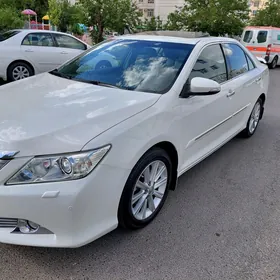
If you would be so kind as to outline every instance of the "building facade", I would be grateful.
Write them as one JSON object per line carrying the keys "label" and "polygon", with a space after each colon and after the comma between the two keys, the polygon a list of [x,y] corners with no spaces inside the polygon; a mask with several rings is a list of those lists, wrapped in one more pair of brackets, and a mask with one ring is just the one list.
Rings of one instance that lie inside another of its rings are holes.
{"label": "building facade", "polygon": [[134,1],[143,14],[143,18],[148,18],[148,19],[154,16],[157,17],[159,16],[164,23],[167,21],[167,18],[169,14],[175,11],[177,7],[181,7],[185,4],[185,0],[134,0]]}
{"label": "building facade", "polygon": [[253,0],[249,1],[250,17],[254,17],[256,14],[258,10],[265,8],[265,6],[268,1],[269,0]]}

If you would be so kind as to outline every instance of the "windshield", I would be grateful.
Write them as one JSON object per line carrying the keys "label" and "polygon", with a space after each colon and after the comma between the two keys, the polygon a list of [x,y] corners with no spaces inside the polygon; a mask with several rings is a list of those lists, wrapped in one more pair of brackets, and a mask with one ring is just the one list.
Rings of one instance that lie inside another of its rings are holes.
{"label": "windshield", "polygon": [[0,41],[4,41],[14,36],[20,32],[21,31],[8,31],[4,33],[1,33],[0,36]]}
{"label": "windshield", "polygon": [[156,93],[165,93],[170,89],[176,80],[189,56],[194,46],[186,44],[136,40],[113,40],[115,41],[105,42],[99,45],[59,68],[55,73],[60,77],[72,79],[84,82],[92,82],[100,85],[105,84],[128,90]]}

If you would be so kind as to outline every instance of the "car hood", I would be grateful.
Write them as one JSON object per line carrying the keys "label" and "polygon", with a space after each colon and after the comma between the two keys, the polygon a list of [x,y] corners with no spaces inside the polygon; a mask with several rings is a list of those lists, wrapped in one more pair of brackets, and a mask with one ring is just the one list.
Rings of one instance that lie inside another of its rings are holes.
{"label": "car hood", "polygon": [[48,154],[73,152],[81,150],[86,143],[100,134],[123,121],[153,105],[160,97],[160,95],[147,93],[129,91],[105,87],[97,86],[85,83],[68,80],[46,73],[28,79],[13,83],[0,87],[0,98],[1,102],[0,111],[0,151],[20,151],[18,157]]}

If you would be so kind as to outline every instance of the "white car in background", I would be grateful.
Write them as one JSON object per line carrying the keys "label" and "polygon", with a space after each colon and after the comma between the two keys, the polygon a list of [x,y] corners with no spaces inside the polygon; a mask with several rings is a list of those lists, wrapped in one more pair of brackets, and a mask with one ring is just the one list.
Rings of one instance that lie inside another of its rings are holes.
{"label": "white car in background", "polygon": [[25,30],[13,30],[0,34],[0,77],[4,80],[13,81],[23,79],[34,75],[52,70],[58,67],[67,61],[73,58],[91,47],[84,42],[75,37],[68,34],[58,32],[50,31],[23,29]]}
{"label": "white car in background", "polygon": [[[160,32],[161,35],[129,35],[98,45],[53,71],[2,86],[0,90],[0,242],[33,246],[60,247],[79,247],[96,239],[120,225],[127,228],[138,229],[147,225],[156,217],[166,200],[169,190],[175,190],[178,177],[240,133],[247,138],[254,134],[263,115],[269,80],[269,69],[236,40],[225,38],[182,38]],[[87,67],[94,61],[104,59],[104,52],[114,53],[120,62],[107,67]]]}

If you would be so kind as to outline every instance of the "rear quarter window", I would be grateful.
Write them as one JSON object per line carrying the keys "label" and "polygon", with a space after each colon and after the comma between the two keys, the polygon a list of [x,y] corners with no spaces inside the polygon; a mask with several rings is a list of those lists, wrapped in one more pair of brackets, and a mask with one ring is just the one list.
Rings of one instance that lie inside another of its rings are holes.
{"label": "rear quarter window", "polygon": [[3,41],[4,41],[18,34],[19,33],[21,32],[19,31],[6,31],[8,32],[1,33],[0,36],[0,42]]}

